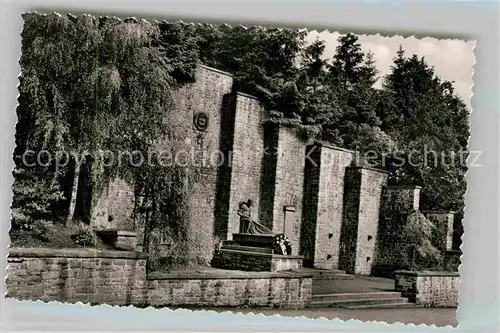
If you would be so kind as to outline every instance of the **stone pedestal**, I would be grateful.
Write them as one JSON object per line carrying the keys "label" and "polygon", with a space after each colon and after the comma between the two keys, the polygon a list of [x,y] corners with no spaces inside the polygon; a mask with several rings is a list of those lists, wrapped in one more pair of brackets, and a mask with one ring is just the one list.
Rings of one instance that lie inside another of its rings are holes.
{"label": "stone pedestal", "polygon": [[214,257],[211,265],[218,268],[247,271],[283,271],[302,268],[303,260],[303,256],[291,255],[283,255],[273,253],[273,247],[272,242],[274,235],[265,235],[243,234],[233,234],[232,240],[224,241],[222,247]]}
{"label": "stone pedestal", "polygon": [[130,251],[134,251],[136,250],[137,242],[136,232],[122,231],[117,231],[117,236],[115,244],[114,244],[116,249]]}
{"label": "stone pedestal", "polygon": [[114,248],[118,250],[131,251],[136,251],[137,247],[137,236],[136,232],[127,231],[119,230],[95,230],[96,234],[100,237],[103,242],[114,247]]}
{"label": "stone pedestal", "polygon": [[243,246],[257,247],[262,248],[272,248],[272,242],[274,235],[257,235],[253,234],[235,233],[233,236],[233,242]]}

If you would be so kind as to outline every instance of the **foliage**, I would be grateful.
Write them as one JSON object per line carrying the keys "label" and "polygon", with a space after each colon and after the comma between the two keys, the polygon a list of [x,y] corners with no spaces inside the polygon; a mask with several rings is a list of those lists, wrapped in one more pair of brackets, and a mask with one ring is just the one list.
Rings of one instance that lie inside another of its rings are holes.
{"label": "foliage", "polygon": [[408,211],[401,202],[392,201],[383,207],[382,214],[387,219],[381,220],[379,237],[379,241],[383,244],[380,248],[375,259],[376,266],[384,266],[388,264],[388,268],[390,272],[400,269],[409,270],[419,270],[438,269],[443,264],[443,255],[434,243],[436,228],[434,224],[419,211]]}
{"label": "foliage", "polygon": [[[404,166],[392,170],[399,175],[393,178],[399,183],[423,184],[423,209],[446,209],[463,210],[465,156],[460,157],[459,153],[466,150],[468,135],[468,111],[464,104],[454,92],[452,83],[439,79],[423,58],[415,56],[405,57],[403,48],[397,53],[391,71],[382,81],[382,90],[374,87],[379,78],[372,53],[363,54],[357,36],[350,34],[341,36],[335,54],[330,62],[323,57],[325,46],[323,41],[317,40],[306,46],[305,35],[301,31],[255,28],[250,29],[208,26],[204,25],[194,29],[199,34],[198,45],[205,47],[200,52],[202,60],[214,67],[231,72],[235,77],[235,89],[258,96],[267,111],[269,121],[303,129],[310,137],[322,139],[344,148],[359,150],[361,154],[368,151],[376,152],[381,157],[370,165],[389,169],[384,157],[405,158]],[[445,157],[450,161],[429,166],[409,165],[408,158],[412,151],[423,153],[425,148],[441,153],[456,152],[456,156]]]}
{"label": "foliage", "polygon": [[94,235],[92,231],[86,228],[82,228],[77,231],[70,236],[71,240],[76,244],[82,247],[90,247],[94,245]]}
{"label": "foliage", "polygon": [[201,266],[209,266],[212,260],[214,255],[219,248],[221,242],[219,237],[213,235],[210,229],[205,232],[196,232],[192,227],[187,240],[188,244],[188,248],[190,248],[190,260],[193,264]]}
{"label": "foliage", "polygon": [[271,114],[278,110],[284,118],[298,119],[301,106],[294,104],[296,93],[296,83],[298,76],[298,69],[296,65],[296,57],[305,43],[306,32],[287,29],[267,29],[260,27],[245,28],[240,26],[233,28],[227,26],[211,27],[204,25],[199,25],[194,28],[192,33],[198,36],[198,43],[200,51],[200,58],[208,65],[232,73],[234,77],[234,89],[240,91],[251,94],[260,98],[265,107]]}
{"label": "foliage", "polygon": [[432,240],[433,234],[435,227],[433,223],[429,220],[420,212],[414,212],[408,215],[406,222],[401,231],[400,237],[405,243],[399,254],[400,261],[399,264],[403,267],[410,270],[423,270],[438,267],[442,260],[442,253],[433,245]]}
{"label": "foliage", "polygon": [[19,234],[15,232],[23,230],[30,233],[36,238],[42,240],[46,240],[46,234],[47,228],[45,222],[54,219],[53,208],[59,201],[63,199],[63,195],[57,184],[34,174],[29,170],[16,167],[13,172],[14,176],[14,181],[12,186],[13,194],[11,225],[11,237]]}
{"label": "foliage", "polygon": [[[64,200],[75,198],[81,164],[90,164],[92,195],[99,195],[103,186],[117,176],[136,186],[140,203],[136,208],[151,235],[157,230],[169,233],[180,249],[185,250],[175,262],[181,262],[194,255],[204,263],[209,259],[199,248],[211,248],[209,239],[189,239],[187,199],[190,195],[192,171],[180,168],[143,164],[137,168],[131,158],[123,163],[111,163],[104,157],[95,155],[96,151],[141,151],[145,157],[159,137],[163,137],[169,125],[164,120],[172,105],[172,92],[184,84],[193,81],[196,66],[199,62],[233,74],[234,89],[257,96],[266,110],[268,121],[299,128],[311,138],[325,140],[341,147],[379,153],[378,167],[387,167],[385,152],[389,162],[400,156],[406,160],[416,150],[415,162],[392,168],[392,182],[422,184],[422,208],[462,210],[465,190],[465,156],[449,156],[433,165],[425,165],[422,153],[425,149],[438,152],[465,151],[468,139],[469,110],[453,90],[453,83],[441,80],[423,58],[414,55],[406,57],[402,48],[397,53],[390,73],[382,78],[382,89],[373,87],[379,79],[372,54],[363,52],[357,37],[352,34],[341,35],[333,59],[324,59],[325,45],[321,40],[306,44],[307,31],[221,26],[139,21],[134,19],[95,18],[88,16],[25,14],[19,92],[18,122],[16,126],[15,171],[13,213],[13,228],[29,228],[37,221],[50,220],[55,207],[62,202],[66,205],[63,210],[70,218],[73,202]],[[56,169],[56,163],[65,161],[66,156],[58,156],[43,167],[27,168],[20,157],[29,149],[74,152],[78,157]],[[63,198],[63,191],[71,198]]]}
{"label": "foliage", "polygon": [[[209,266],[218,251],[220,244],[220,239],[213,236],[211,232],[199,232],[194,231],[189,233],[186,238],[182,239],[172,237],[168,245],[161,245],[159,236],[162,232],[158,229],[151,233],[151,244],[148,259],[149,270],[169,270],[182,267],[188,267]],[[167,236],[173,235],[167,231]]]}
{"label": "foliage", "polygon": [[356,36],[352,34],[348,34],[339,38],[339,45],[329,67],[329,72],[328,79],[330,86],[335,87],[338,102],[342,111],[338,120],[334,127],[338,129],[338,139],[343,147],[362,151],[375,148],[373,146],[369,147],[365,145],[366,142],[377,143],[377,136],[374,135],[378,128],[380,121],[376,114],[375,107],[378,101],[379,93],[373,86],[377,79],[378,72],[374,64],[373,55],[370,53],[366,55],[361,51],[361,47]]}
{"label": "foliage", "polygon": [[[141,203],[137,208],[140,212],[141,217],[145,220],[144,244],[146,249],[154,247],[156,243],[150,243],[149,236],[153,233],[160,235],[167,234],[172,241],[177,244],[184,244],[188,234],[189,223],[188,210],[188,198],[190,194],[190,187],[188,175],[184,169],[174,165],[171,167],[164,167],[155,163],[143,167],[136,175],[136,186],[137,196],[141,197]],[[187,256],[183,250],[177,254],[183,257]],[[159,236],[156,236],[155,242],[159,242]]]}
{"label": "foliage", "polygon": [[382,120],[381,128],[399,143],[399,155],[408,162],[400,167],[400,182],[423,185],[422,194],[425,199],[422,203],[423,209],[448,209],[461,211],[463,207],[463,196],[465,192],[465,180],[467,149],[469,113],[464,103],[454,92],[452,82],[443,81],[434,74],[434,70],[428,66],[424,59],[414,55],[408,58],[404,56],[404,50],[400,48],[394,62],[391,73],[384,78],[384,99],[380,101],[378,114]]}
{"label": "foliage", "polygon": [[[47,181],[40,185],[48,191],[53,185],[55,189],[69,186],[72,199],[77,195],[77,191],[80,163],[91,163],[92,190],[95,196],[100,195],[102,186],[117,176],[143,189],[153,203],[152,216],[149,222],[156,226],[165,223],[177,229],[177,233],[185,235],[181,230],[187,222],[180,203],[187,198],[186,193],[168,185],[177,182],[179,171],[157,165],[152,167],[143,162],[138,168],[132,159],[123,159],[118,163],[110,163],[99,151],[122,152],[142,151],[144,157],[168,128],[163,120],[165,115],[172,107],[171,92],[184,83],[194,80],[194,70],[198,60],[194,40],[177,24],[146,22],[133,19],[95,18],[88,16],[26,14],[23,32],[23,55],[21,59],[22,73],[20,85],[20,100],[17,145],[14,158],[19,161],[26,149],[49,149],[52,153],[62,150],[75,153],[78,163],[70,163],[53,171],[55,160],[42,173]],[[73,174],[75,179],[71,184],[62,179],[61,174]],[[71,201],[67,218],[71,218],[75,199]],[[74,170],[68,170],[74,164]]]}

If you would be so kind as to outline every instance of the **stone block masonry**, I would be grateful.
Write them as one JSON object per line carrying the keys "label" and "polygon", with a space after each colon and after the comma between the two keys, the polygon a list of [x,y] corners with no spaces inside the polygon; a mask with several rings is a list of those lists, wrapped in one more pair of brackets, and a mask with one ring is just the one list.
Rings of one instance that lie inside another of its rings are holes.
{"label": "stone block masonry", "polygon": [[299,254],[301,224],[304,184],[304,174],[306,147],[306,143],[293,129],[282,126],[275,126],[267,123],[265,127],[265,152],[262,172],[260,210],[259,218],[260,222],[268,226],[275,234],[284,233],[289,239],[292,245],[292,255]]}
{"label": "stone block masonry", "polygon": [[338,269],[340,251],[339,244],[341,231],[343,211],[344,181],[346,168],[353,162],[354,152],[326,145],[319,142],[307,148],[306,153],[308,157],[306,160],[304,205],[303,228],[307,230],[303,233],[302,249],[305,260],[317,268]]}
{"label": "stone block masonry", "polygon": [[391,185],[385,187],[383,194],[384,199],[384,203],[385,203],[397,206],[399,210],[403,213],[407,213],[419,210],[420,197],[420,193],[421,187],[412,185],[404,186]]}
{"label": "stone block masonry", "polygon": [[457,272],[424,272],[402,271],[395,271],[395,290],[402,292],[403,296],[408,297],[411,302],[430,307],[458,307],[458,302],[459,286],[460,278]]}
{"label": "stone block masonry", "polygon": [[271,123],[267,123],[263,125],[264,131],[264,145],[265,147],[264,158],[262,162],[262,168],[260,190],[259,221],[270,229],[274,229],[273,225],[275,210],[276,183],[278,159],[278,149],[280,134],[279,126]]}
{"label": "stone block masonry", "polygon": [[308,156],[305,161],[304,180],[303,206],[300,245],[300,254],[304,256],[304,266],[314,268],[316,245],[316,238],[318,205],[320,168],[318,166],[320,165],[321,151],[316,145],[311,145],[306,148]]}
{"label": "stone block masonry", "polygon": [[451,211],[424,211],[422,212],[435,226],[435,232],[433,241],[435,246],[442,251],[450,251],[453,249],[453,245],[454,229],[453,230],[455,212]]}
{"label": "stone block masonry", "polygon": [[267,306],[291,308],[302,308],[308,306],[311,300],[312,288],[312,276],[305,274],[289,272],[249,272],[214,270],[207,272],[186,271],[167,273],[154,273],[146,275],[146,254],[126,251],[100,251],[88,249],[34,249],[12,248],[9,252],[6,283],[7,291],[6,297],[24,300],[56,301],[72,303],[78,302],[96,304],[147,306],[240,306],[244,305],[255,306]]}
{"label": "stone block masonry", "polygon": [[269,253],[256,252],[233,250],[225,249],[221,249],[214,257],[212,261],[212,267],[235,270],[259,272],[266,271],[270,272],[283,271],[302,268],[303,260],[302,256],[286,255],[281,255]]}
{"label": "stone block masonry", "polygon": [[344,215],[340,243],[341,248],[340,263],[339,267],[349,273],[367,275],[371,274],[372,266],[375,259],[376,249],[376,244],[378,237],[378,226],[382,195],[382,188],[387,183],[388,175],[386,171],[364,167],[348,167],[345,181],[344,204]]}
{"label": "stone block masonry", "polygon": [[24,300],[58,301],[73,303],[79,302],[97,304],[105,303],[115,305],[139,304],[143,303],[146,283],[146,254],[124,251],[100,251],[88,249],[25,249],[19,248],[9,250],[6,284],[8,297]]}
{"label": "stone block masonry", "polygon": [[[233,79],[230,74],[205,66],[199,65],[196,72],[195,82],[185,86],[174,93],[174,109],[165,115],[165,121],[169,130],[166,137],[159,141],[158,148],[163,151],[172,150],[176,153],[182,153],[172,162],[190,167],[192,188],[188,199],[189,215],[189,235],[191,243],[201,245],[190,256],[197,258],[204,258],[213,248],[212,236],[214,232],[216,205],[217,179],[219,165],[225,157],[219,155],[221,140],[220,130],[223,125],[224,111],[221,107],[226,95],[231,92]],[[196,119],[201,114],[207,117],[206,126],[200,126]]]}
{"label": "stone block masonry", "polygon": [[418,211],[419,207],[420,191],[421,187],[413,185],[401,186],[390,185],[383,187],[381,209],[378,225],[378,234],[376,255],[373,266],[372,274],[379,276],[392,277],[393,271],[406,268],[400,263],[401,255],[408,246],[407,240],[402,238],[401,232],[406,224],[409,217],[413,215],[421,215],[426,218]]}
{"label": "stone block masonry", "polygon": [[273,231],[276,233],[284,233],[289,239],[292,245],[292,255],[297,255],[299,251],[300,233],[301,224],[303,189],[306,146],[306,142],[299,137],[295,130],[280,126],[277,154],[277,160],[273,222]]}
{"label": "stone block masonry", "polygon": [[252,217],[258,221],[260,202],[260,187],[262,163],[264,154],[264,130],[261,124],[262,111],[259,101],[254,97],[240,93],[231,93],[224,96],[221,130],[220,150],[227,159],[219,166],[217,177],[217,183],[215,195],[216,200],[215,211],[216,216],[215,233],[222,239],[232,239],[232,233],[239,233],[239,217],[237,213],[240,201],[253,200]]}
{"label": "stone block masonry", "polygon": [[361,204],[360,199],[361,198],[360,194],[362,182],[362,169],[356,168],[349,168],[346,173],[345,181],[344,198],[343,223],[341,230],[340,244],[339,267],[350,273],[353,273],[355,268],[358,230],[358,225],[360,209],[359,208]]}
{"label": "stone block masonry", "polygon": [[258,100],[251,96],[239,93],[233,95],[234,101],[234,129],[230,173],[230,188],[228,212],[228,230],[227,239],[231,239],[233,233],[239,233],[239,217],[237,213],[240,202],[250,199],[253,201],[252,218],[257,220],[259,212],[260,192],[262,162],[264,155],[264,130],[262,124],[262,108]]}
{"label": "stone block masonry", "polygon": [[354,156],[352,151],[350,151],[330,146],[322,145],[322,150],[320,170],[320,178],[318,202],[318,219],[316,240],[317,244],[315,255],[315,266],[320,267],[338,269],[339,262],[341,229],[343,214],[343,204],[345,176],[346,168],[352,163]]}
{"label": "stone block masonry", "polygon": [[312,293],[312,276],[298,273],[265,272],[236,272],[224,271],[228,273],[217,272],[190,274],[184,278],[182,272],[164,273],[153,273],[150,277],[149,294],[151,306],[190,306],[194,307],[211,306],[248,306],[292,308],[304,308],[310,304]]}
{"label": "stone block masonry", "polygon": [[97,230],[109,230],[107,229],[120,230],[135,231],[135,225],[132,217],[135,198],[133,188],[123,180],[117,178],[110,182],[104,189],[102,195],[93,200],[94,206],[91,211],[91,226]]}
{"label": "stone block masonry", "polygon": [[226,94],[223,99],[220,133],[220,150],[226,160],[219,166],[217,174],[217,182],[215,198],[216,202],[214,214],[215,214],[215,220],[214,233],[221,239],[226,239],[229,231],[228,225],[230,209],[231,180],[232,162],[232,154],[234,138],[234,130],[235,106],[236,98],[234,98],[233,94]]}
{"label": "stone block masonry", "polygon": [[362,168],[362,179],[360,193],[360,201],[357,237],[356,244],[356,260],[354,274],[360,274],[367,275],[371,274],[372,265],[375,259],[376,250],[376,241],[378,238],[378,230],[379,218],[382,201],[382,188],[386,185],[388,178],[388,173],[379,169]]}
{"label": "stone block masonry", "polygon": [[[211,261],[215,241],[232,240],[233,234],[239,233],[239,217],[236,212],[241,201],[253,200],[252,218],[267,226],[275,233],[284,233],[292,242],[292,255],[304,257],[304,266],[328,269],[344,269],[355,274],[369,274],[374,265],[389,265],[391,271],[396,270],[394,257],[404,240],[398,239],[397,229],[403,225],[407,215],[418,212],[420,186],[385,186],[387,174],[367,168],[352,169],[357,153],[318,142],[305,140],[295,129],[266,122],[263,107],[255,97],[233,91],[233,77],[229,74],[200,64],[196,73],[196,80],[173,93],[173,108],[165,111],[164,121],[167,132],[164,138],[158,138],[157,149],[175,154],[174,163],[185,165],[191,187],[187,204],[189,211],[189,227],[185,238],[190,248],[188,256],[190,261],[205,265]],[[137,232],[136,245],[131,238],[122,237],[118,245],[123,249],[143,249],[143,221],[132,217],[135,200],[133,188],[118,178],[111,183],[97,200],[92,213],[92,225],[94,229]],[[143,250],[152,252],[156,250],[164,257],[177,248],[176,239],[169,239],[169,231],[159,235],[158,230],[153,230],[155,245]],[[450,217],[433,214],[428,216],[440,225],[440,232],[434,239],[444,251],[450,248]],[[449,260],[451,266],[456,266],[456,259]]]}
{"label": "stone block masonry", "polygon": [[[196,231],[190,235],[195,243],[205,243],[212,249],[212,243],[204,238],[211,237],[214,232],[216,206],[217,178],[220,161],[219,149],[221,144],[221,138],[220,131],[223,126],[224,111],[221,107],[225,96],[231,92],[233,80],[231,75],[209,67],[198,65],[195,82],[184,86],[173,94],[174,108],[165,112],[164,120],[167,130],[165,137],[159,138],[156,147],[159,152],[171,154],[172,159],[168,162],[186,166],[190,170],[191,180],[193,185],[189,201],[190,231]],[[134,196],[133,187],[119,179],[111,182],[97,201],[94,209],[92,226],[96,229],[134,230],[138,232],[137,240],[140,248],[143,238],[143,225],[135,225],[133,220]],[[207,124],[203,127],[196,123],[196,117],[200,114],[207,115]]]}

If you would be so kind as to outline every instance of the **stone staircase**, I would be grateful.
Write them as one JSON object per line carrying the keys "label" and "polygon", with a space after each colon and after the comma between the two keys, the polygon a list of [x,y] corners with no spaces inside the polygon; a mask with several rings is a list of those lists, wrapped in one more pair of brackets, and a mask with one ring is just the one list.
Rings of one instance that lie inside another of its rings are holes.
{"label": "stone staircase", "polygon": [[401,296],[401,292],[364,292],[360,293],[349,293],[327,294],[313,294],[310,307],[319,308],[336,308],[359,309],[380,309],[403,308],[416,307],[417,305],[409,302],[407,298]]}
{"label": "stone staircase", "polygon": [[342,270],[328,269],[319,269],[305,268],[301,268],[299,272],[310,273],[313,275],[313,280],[352,280],[355,278],[354,275],[348,274],[346,274],[346,272]]}

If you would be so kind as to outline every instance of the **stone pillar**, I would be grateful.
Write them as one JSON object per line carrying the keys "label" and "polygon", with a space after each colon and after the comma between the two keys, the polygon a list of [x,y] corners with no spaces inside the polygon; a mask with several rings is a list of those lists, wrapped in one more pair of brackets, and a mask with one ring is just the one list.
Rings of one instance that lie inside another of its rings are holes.
{"label": "stone pillar", "polygon": [[421,186],[413,185],[391,185],[383,187],[383,203],[380,216],[376,255],[374,266],[371,273],[378,276],[391,277],[398,261],[397,256],[399,250],[398,246],[399,242],[398,238],[401,230],[405,224],[409,215],[419,209],[419,203]]}
{"label": "stone pillar", "polygon": [[346,170],[346,182],[344,198],[344,212],[341,239],[341,249],[340,268],[345,270],[349,273],[367,275],[371,274],[371,271],[374,260],[376,247],[375,246],[378,235],[378,230],[380,209],[382,198],[382,190],[388,179],[388,173],[382,170],[365,167],[348,167]]}
{"label": "stone pillar", "polygon": [[419,210],[420,194],[421,187],[416,185],[407,185],[403,186],[393,185],[389,185],[391,186],[386,186],[383,195],[385,204],[397,204],[400,208],[400,212],[410,212]]}
{"label": "stone pillar", "polygon": [[135,199],[134,188],[126,182],[119,178],[114,178],[103,190],[101,195],[94,199],[91,215],[91,227],[95,230],[126,230],[131,231],[135,229],[133,217],[132,219]]}
{"label": "stone pillar", "polygon": [[429,220],[433,222],[436,227],[434,237],[434,245],[439,249],[443,251],[451,251],[453,248],[453,228],[455,211],[426,211],[422,212]]}
{"label": "stone pillar", "polygon": [[264,127],[264,139],[265,153],[262,163],[259,221],[276,233],[284,233],[289,239],[292,245],[292,254],[298,254],[300,246],[300,234],[303,194],[306,143],[294,129],[267,123]]}
{"label": "stone pillar", "polygon": [[325,144],[317,141],[315,144],[307,147],[306,154],[304,189],[304,212],[302,216],[301,250],[305,258],[304,263],[309,266],[325,269],[337,269],[339,264],[340,238],[342,224],[344,189],[344,182],[346,167],[350,165],[354,157],[354,152]]}
{"label": "stone pillar", "polygon": [[216,201],[214,210],[216,218],[215,233],[222,239],[232,239],[232,235],[239,232],[239,217],[237,213],[240,202],[251,199],[253,203],[252,211],[255,218],[258,214],[259,208],[261,173],[262,162],[264,155],[264,132],[261,119],[262,108],[259,102],[255,97],[240,93],[232,93],[224,96],[222,115],[220,123],[221,127],[220,150],[225,158],[224,163],[219,167],[217,175]]}

